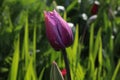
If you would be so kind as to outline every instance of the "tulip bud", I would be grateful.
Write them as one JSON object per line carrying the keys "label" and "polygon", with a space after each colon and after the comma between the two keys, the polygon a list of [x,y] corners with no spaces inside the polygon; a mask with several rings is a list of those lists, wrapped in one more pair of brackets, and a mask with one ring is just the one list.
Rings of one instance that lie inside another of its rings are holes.
{"label": "tulip bud", "polygon": [[45,18],[46,32],[48,39],[52,47],[56,50],[64,49],[66,47],[70,46],[73,42],[73,34],[71,29],[66,21],[54,10],[55,11],[47,12],[45,10],[44,14]]}
{"label": "tulip bud", "polygon": [[93,15],[97,14],[100,3],[97,1],[95,1],[93,5],[91,11],[92,16]]}
{"label": "tulip bud", "polygon": [[97,15],[94,15],[90,16],[90,17],[87,21],[87,25],[89,25],[93,23],[97,18]]}

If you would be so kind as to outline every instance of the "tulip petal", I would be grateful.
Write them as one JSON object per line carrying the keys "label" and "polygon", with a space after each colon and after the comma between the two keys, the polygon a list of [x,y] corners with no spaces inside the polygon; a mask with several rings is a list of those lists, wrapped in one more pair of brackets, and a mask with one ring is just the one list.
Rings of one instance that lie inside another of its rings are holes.
{"label": "tulip petal", "polygon": [[73,34],[71,29],[66,21],[54,10],[53,12],[44,12],[45,18],[46,32],[48,39],[50,43],[55,50],[59,50],[69,46],[73,43]]}
{"label": "tulip petal", "polygon": [[73,35],[72,31],[67,22],[63,19],[62,18],[54,9],[54,14],[56,18],[57,26],[59,34],[63,36],[61,36],[63,43],[66,45],[64,46],[68,46],[72,44],[73,40]]}
{"label": "tulip petal", "polygon": [[50,42],[50,43],[53,47],[54,48],[56,49],[54,50],[58,50],[64,47],[65,47],[59,35],[56,27],[57,25],[55,21],[55,17],[54,17],[53,13],[47,12],[45,12],[45,20],[46,28],[46,32],[48,39]]}

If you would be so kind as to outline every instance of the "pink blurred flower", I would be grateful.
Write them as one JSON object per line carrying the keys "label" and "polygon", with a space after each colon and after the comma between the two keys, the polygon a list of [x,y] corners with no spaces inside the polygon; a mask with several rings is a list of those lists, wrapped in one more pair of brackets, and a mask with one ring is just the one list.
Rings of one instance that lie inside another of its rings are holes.
{"label": "pink blurred flower", "polygon": [[62,69],[61,72],[64,77],[67,73],[66,69]]}

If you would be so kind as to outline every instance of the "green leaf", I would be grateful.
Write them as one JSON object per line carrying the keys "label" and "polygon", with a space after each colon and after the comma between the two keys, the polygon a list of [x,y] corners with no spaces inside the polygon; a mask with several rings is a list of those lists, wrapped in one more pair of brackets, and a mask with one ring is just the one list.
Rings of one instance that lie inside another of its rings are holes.
{"label": "green leaf", "polygon": [[89,46],[90,50],[89,48],[90,55],[91,55],[94,49],[93,48],[94,43],[93,45],[94,41],[94,24],[92,24],[90,28],[90,39]]}
{"label": "green leaf", "polygon": [[19,42],[19,38],[16,42],[15,40],[14,48],[15,50],[13,54],[13,58],[11,67],[9,79],[7,80],[17,80],[18,69],[19,61],[19,47],[20,43]]}
{"label": "green leaf", "polygon": [[79,35],[78,37],[79,31],[77,30],[79,30],[78,26],[79,28],[78,24],[76,27],[76,31],[75,36],[73,47],[73,51],[76,57],[76,55],[78,47]]}
{"label": "green leaf", "polygon": [[102,79],[101,75],[102,71],[102,63],[103,59],[102,55],[103,57],[102,52],[102,40],[100,36],[100,40],[99,43],[100,41],[99,45],[100,43],[99,48],[98,59],[99,63],[98,76],[98,80],[101,80]]}
{"label": "green leaf", "polygon": [[114,73],[112,77],[112,80],[115,80],[116,77],[118,72],[120,69],[120,58],[118,62],[118,63],[115,69]]}
{"label": "green leaf", "polygon": [[64,79],[59,68],[58,67],[55,61],[54,61],[51,68],[50,76],[50,80],[64,80]]}
{"label": "green leaf", "polygon": [[68,12],[73,9],[76,4],[77,4],[77,0],[75,0],[67,7],[66,11]]}
{"label": "green leaf", "polygon": [[28,20],[28,15],[26,11],[26,16],[25,21],[26,19],[25,25],[25,29],[24,27],[25,31],[24,34],[25,32],[24,37],[24,47],[25,55],[24,53],[25,57],[25,66],[27,69],[27,65],[28,67],[30,57],[29,52],[29,30],[28,23],[29,25]]}
{"label": "green leaf", "polygon": [[42,80],[43,75],[45,70],[45,67],[44,67],[41,72],[39,76],[39,79],[37,80]]}
{"label": "green leaf", "polygon": [[94,51],[93,56],[95,62],[95,60],[100,46],[100,40],[101,32],[101,28],[100,28],[97,34],[94,46]]}
{"label": "green leaf", "polygon": [[33,34],[33,52],[34,62],[36,62],[36,25],[35,23]]}
{"label": "green leaf", "polygon": [[36,80],[36,76],[35,71],[33,65],[33,58],[31,56],[31,59],[27,68],[26,74],[25,75],[25,79],[23,80]]}

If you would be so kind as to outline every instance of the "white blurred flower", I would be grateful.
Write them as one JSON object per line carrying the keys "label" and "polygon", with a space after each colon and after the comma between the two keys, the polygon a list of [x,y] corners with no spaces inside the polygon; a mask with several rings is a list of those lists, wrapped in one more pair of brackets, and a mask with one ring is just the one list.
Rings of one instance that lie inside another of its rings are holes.
{"label": "white blurred flower", "polygon": [[74,26],[74,24],[70,22],[68,22],[68,24],[72,29]]}
{"label": "white blurred flower", "polygon": [[69,22],[68,23],[69,26],[72,30],[74,36],[75,34],[75,25],[73,23]]}
{"label": "white blurred flower", "polygon": [[93,2],[97,5],[100,5],[100,2],[98,1]]}
{"label": "white blurred flower", "polygon": [[56,9],[59,11],[65,11],[65,10],[64,6],[56,6]]}
{"label": "white blurred flower", "polygon": [[78,3],[81,3],[81,0],[78,0]]}
{"label": "white blurred flower", "polygon": [[36,53],[39,53],[41,51],[38,49],[37,48]]}
{"label": "white blurred flower", "polygon": [[111,35],[111,38],[114,39],[114,35]]}
{"label": "white blurred flower", "polygon": [[119,12],[116,11],[114,11],[114,15],[115,15]]}
{"label": "white blurred flower", "polygon": [[120,11],[120,5],[118,8],[118,11]]}
{"label": "white blurred flower", "polygon": [[82,16],[83,20],[87,20],[88,18],[88,16],[84,13],[80,16]]}

